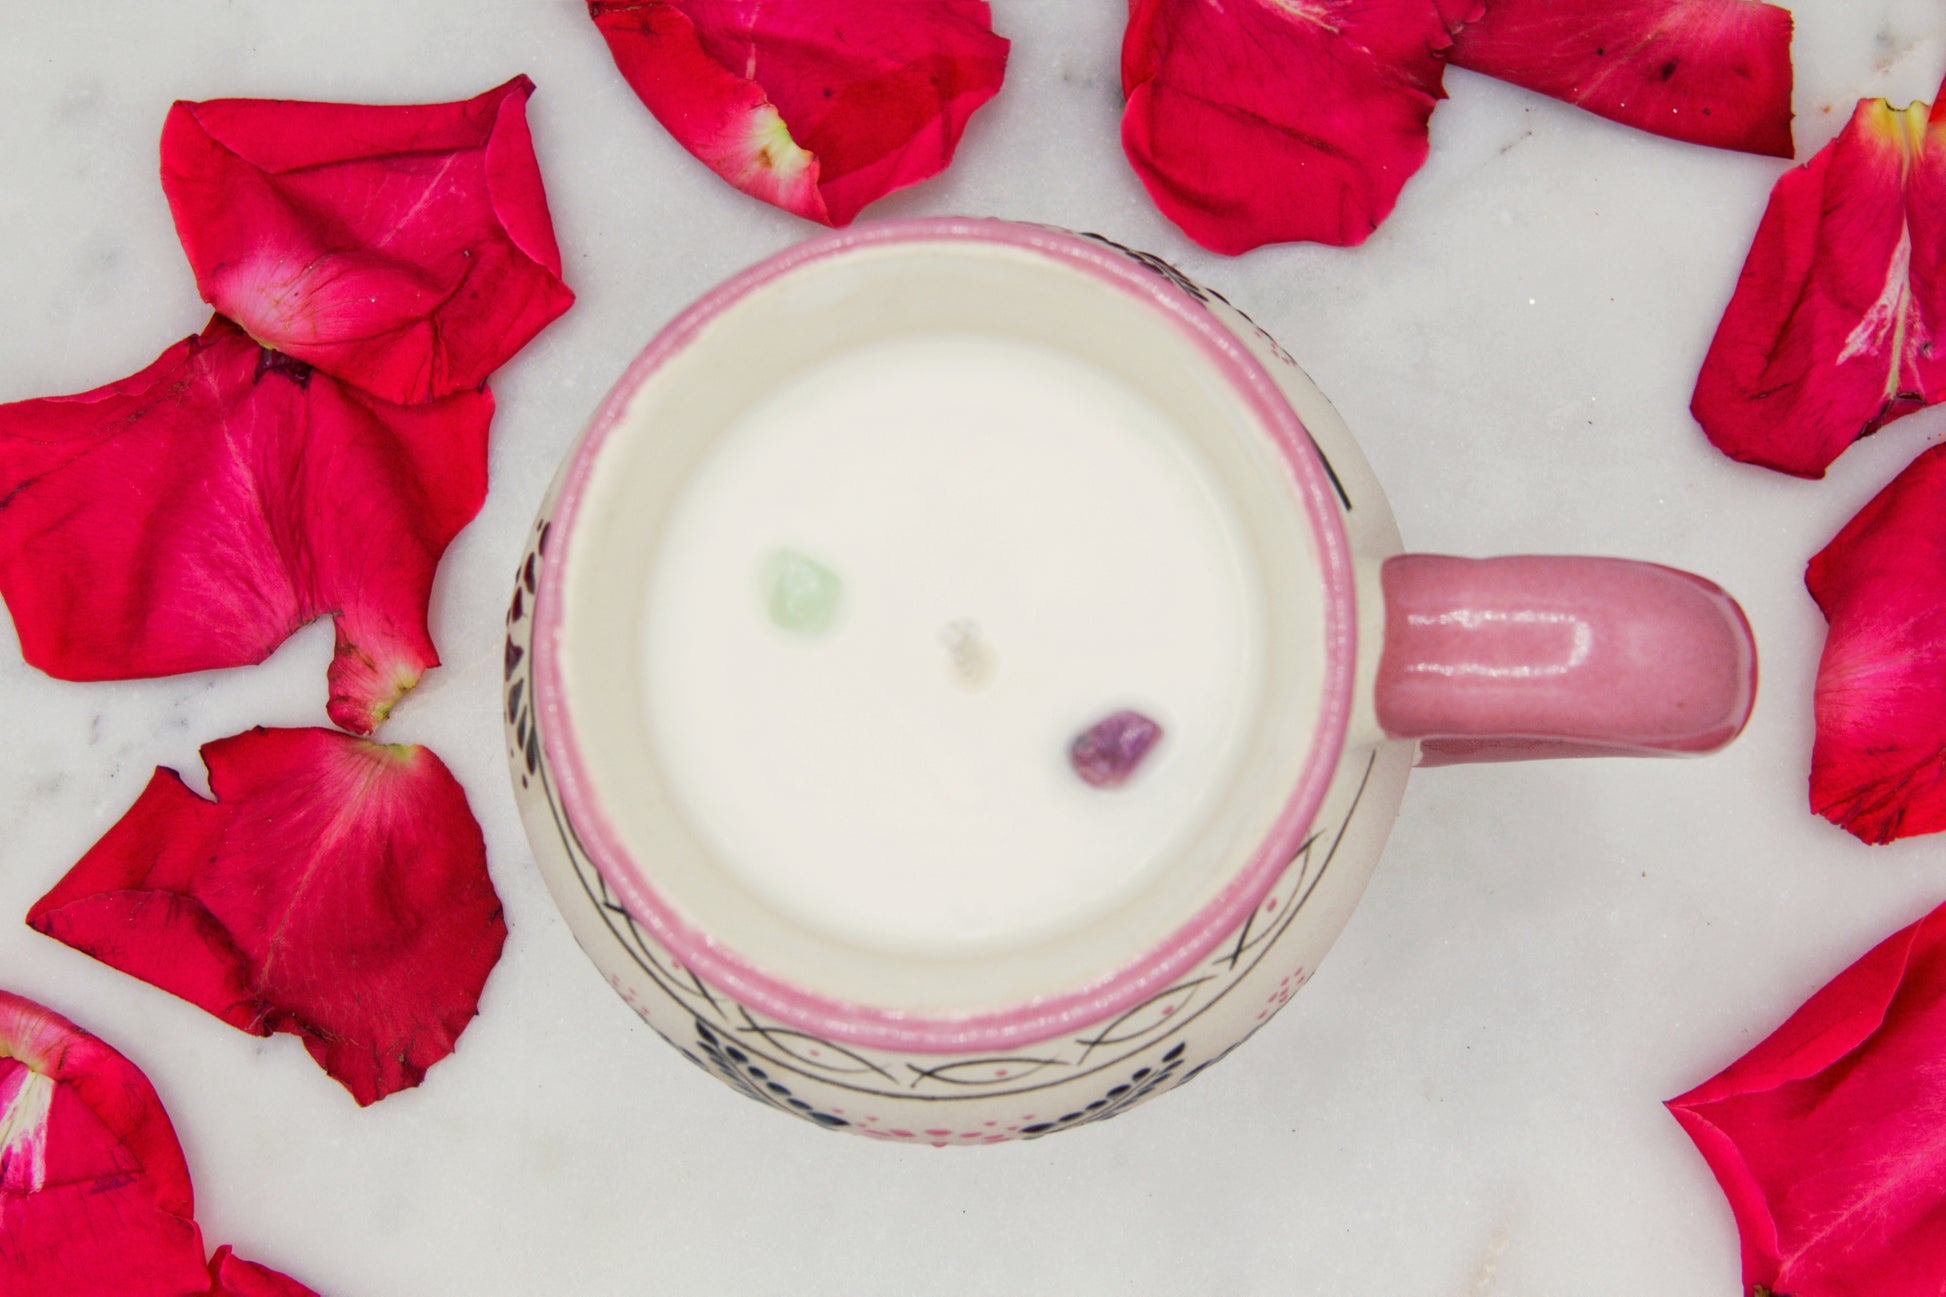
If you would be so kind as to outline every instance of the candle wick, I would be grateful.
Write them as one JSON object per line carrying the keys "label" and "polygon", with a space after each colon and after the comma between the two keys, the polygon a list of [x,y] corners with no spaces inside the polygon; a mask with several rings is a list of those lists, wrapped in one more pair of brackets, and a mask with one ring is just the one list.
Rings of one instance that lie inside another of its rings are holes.
{"label": "candle wick", "polygon": [[992,683],[998,668],[997,653],[981,634],[977,622],[967,618],[950,621],[940,632],[940,641],[947,651],[950,677],[955,685],[968,692],[978,692]]}

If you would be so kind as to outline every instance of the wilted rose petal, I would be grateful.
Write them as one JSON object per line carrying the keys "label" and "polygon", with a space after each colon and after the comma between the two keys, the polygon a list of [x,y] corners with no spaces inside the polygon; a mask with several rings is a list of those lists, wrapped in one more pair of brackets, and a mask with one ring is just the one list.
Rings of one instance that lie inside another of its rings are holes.
{"label": "wilted rose petal", "polygon": [[193,1222],[191,1182],[175,1134],[153,1088],[137,1068],[101,1041],[38,1005],[0,990],[0,1293],[70,1297],[180,1297],[201,1291],[206,1278],[200,1234]]}
{"label": "wilted rose petal", "polygon": [[1816,994],[1770,1036],[1716,1077],[1668,1104],[1711,1167],[1733,1210],[1741,1237],[1744,1286],[1790,1297],[1845,1297],[1936,1293],[1946,1272],[1946,1231],[1939,1227],[1946,1196],[1946,1139],[1941,1138],[1940,1113],[1946,1110],[1946,1069],[1941,1066],[1940,1041],[1946,1038],[1946,906],[1882,942]]}
{"label": "wilted rose petal", "polygon": [[322,615],[336,615],[337,648],[329,672],[331,719],[367,733],[437,659],[425,622],[437,558],[484,500],[490,395],[470,391],[415,407],[388,404],[260,348],[221,318],[132,378],[82,395],[0,405],[0,585],[28,662],[62,679],[95,680],[153,676],[259,662],[296,628]]}
{"label": "wilted rose petal", "polygon": [[1809,564],[1805,583],[1830,624],[1817,676],[1810,794],[1813,809],[1869,843],[1946,830],[1946,446],[1935,446],[1922,454],[1844,527]]}
{"label": "wilted rose petal", "polygon": [[1483,11],[1477,0],[1132,0],[1122,53],[1124,151],[1159,209],[1199,244],[1232,255],[1269,242],[1304,240],[1347,245],[1361,243],[1391,211],[1401,188],[1427,156],[1427,121],[1440,97],[1450,31]]}
{"label": "wilted rose petal", "polygon": [[1678,140],[1786,158],[1791,158],[1792,20],[1788,11],[1757,0],[1490,0],[1485,13],[1456,34],[1451,63],[1543,93],[1626,125]]}
{"label": "wilted rose petal", "polygon": [[972,113],[999,91],[1009,43],[993,33],[986,0],[806,0],[770,5],[719,0],[591,0],[589,9],[626,81],[681,145],[737,188],[808,219],[839,227],[849,223],[867,203],[936,174],[947,166]]}
{"label": "wilted rose petal", "polygon": [[235,1256],[231,1247],[225,1244],[211,1257],[209,1265],[210,1288],[207,1297],[318,1297],[314,1291],[278,1272]]}
{"label": "wilted rose petal", "polygon": [[203,747],[214,802],[195,795],[172,770],[159,769],[135,805],[28,914],[30,926],[191,1002],[241,1029],[261,1036],[284,1030],[298,1035],[316,1060],[364,1105],[419,1082],[428,1067],[446,1056],[475,1012],[482,985],[498,957],[507,929],[486,867],[482,836],[458,784],[438,758],[422,747],[382,746],[323,729],[254,730]]}
{"label": "wilted rose petal", "polygon": [[571,304],[524,112],[533,85],[524,75],[468,101],[432,105],[374,106],[243,99],[176,103],[162,137],[162,184],[203,297],[258,340],[391,402],[418,402],[474,388]]}
{"label": "wilted rose petal", "polygon": [[1898,111],[1882,100],[1862,100],[1841,134],[1809,161],[1779,178],[1697,381],[1691,409],[1715,445],[1734,458],[1814,478],[1852,442],[1901,416],[1946,397],[1946,351],[1933,341],[1946,322],[1946,125],[1939,106],[1929,116],[1923,103]]}

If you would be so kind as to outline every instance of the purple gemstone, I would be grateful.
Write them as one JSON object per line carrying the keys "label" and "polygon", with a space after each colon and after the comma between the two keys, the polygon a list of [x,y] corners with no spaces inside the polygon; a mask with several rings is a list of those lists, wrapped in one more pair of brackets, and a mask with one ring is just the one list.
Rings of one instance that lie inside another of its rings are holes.
{"label": "purple gemstone", "polygon": [[1070,763],[1081,779],[1093,787],[1106,789],[1117,788],[1129,779],[1162,736],[1162,726],[1136,710],[1120,710],[1095,723],[1075,739],[1070,749]]}

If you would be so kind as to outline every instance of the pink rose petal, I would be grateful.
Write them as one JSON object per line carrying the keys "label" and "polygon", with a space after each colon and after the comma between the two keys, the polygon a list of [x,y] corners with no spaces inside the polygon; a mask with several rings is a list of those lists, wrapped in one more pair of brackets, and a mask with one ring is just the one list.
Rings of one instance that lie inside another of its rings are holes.
{"label": "pink rose petal", "polygon": [[203,1244],[193,1218],[189,1174],[172,1128],[153,1087],[132,1063],[68,1021],[20,997],[0,990],[0,1293],[36,1297],[178,1297],[203,1291]]}
{"label": "pink rose petal", "polygon": [[1427,121],[1440,97],[1450,32],[1483,12],[1479,0],[1132,0],[1122,53],[1124,151],[1158,208],[1197,242],[1219,253],[1236,254],[1266,243],[1301,240],[1347,245],[1361,243],[1391,211],[1402,187],[1427,156]]}
{"label": "pink rose petal", "polygon": [[477,387],[571,303],[524,112],[533,83],[518,77],[469,101],[431,105],[375,106],[263,100],[180,101],[169,113],[162,139],[162,184],[203,297],[258,340],[390,402],[420,402]]}
{"label": "pink rose petal", "polygon": [[1810,797],[1813,809],[1869,843],[1946,830],[1946,445],[1926,450],[1846,525],[1809,564],[1805,583],[1830,624],[1817,675]]}
{"label": "pink rose petal", "polygon": [[265,1036],[282,1030],[298,1035],[316,1060],[364,1105],[420,1082],[428,1068],[448,1054],[476,1010],[481,990],[507,932],[485,862],[483,839],[462,791],[440,760],[424,748],[378,745],[331,731],[258,729],[204,746],[214,802],[195,795],[172,770],[158,770],[136,804],[28,914],[29,925],[109,964],[191,1001],[239,1029]]}
{"label": "pink rose petal", "polygon": [[1485,13],[1459,31],[1449,58],[1453,64],[1541,92],[1626,125],[1679,140],[1785,158],[1792,157],[1792,20],[1789,11],[1757,0],[1489,0]]}
{"label": "pink rose petal", "polygon": [[1734,1211],[1741,1240],[1743,1284],[1782,1297],[1904,1297],[1938,1292],[1946,1270],[1946,1234],[1940,1219],[1946,1200],[1946,1067],[1942,1067],[1940,1042],[1946,1038],[1946,906],[1884,941],[1819,991],[1771,1035],[1717,1076],[1667,1105],[1703,1154]]}
{"label": "pink rose petal", "polygon": [[142,373],[90,393],[0,405],[0,585],[29,663],[66,680],[124,679],[261,662],[293,630],[322,615],[336,616],[337,647],[329,672],[331,719],[347,728],[367,733],[437,659],[425,620],[437,558],[484,500],[489,394],[465,392],[425,405],[393,406],[260,348],[220,317],[201,336],[178,343]]}
{"label": "pink rose petal", "polygon": [[312,1290],[280,1273],[234,1256],[231,1246],[226,1245],[218,1249],[209,1264],[210,1288],[207,1297],[319,1297]]}
{"label": "pink rose petal", "polygon": [[1691,409],[1713,443],[1734,458],[1814,479],[1852,442],[1917,409],[1946,398],[1946,349],[1934,344],[1946,326],[1946,121],[1920,104],[1898,111],[1882,100],[1862,100],[1842,133],[1803,166],[1780,176],[1697,380]]}
{"label": "pink rose petal", "polygon": [[841,227],[877,198],[935,175],[948,165],[971,114],[999,91],[1009,43],[994,34],[985,0],[800,0],[782,5],[740,0],[592,0],[589,9],[622,73],[641,100],[682,146],[739,189],[810,220]]}

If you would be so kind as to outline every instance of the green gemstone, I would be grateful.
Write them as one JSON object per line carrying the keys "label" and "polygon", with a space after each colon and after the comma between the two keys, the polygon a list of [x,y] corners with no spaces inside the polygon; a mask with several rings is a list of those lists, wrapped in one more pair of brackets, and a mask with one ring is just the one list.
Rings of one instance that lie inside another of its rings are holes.
{"label": "green gemstone", "polygon": [[800,634],[814,635],[826,631],[835,620],[841,593],[841,582],[837,575],[822,565],[796,551],[783,550],[773,553],[767,563],[768,610],[772,622],[781,629]]}

